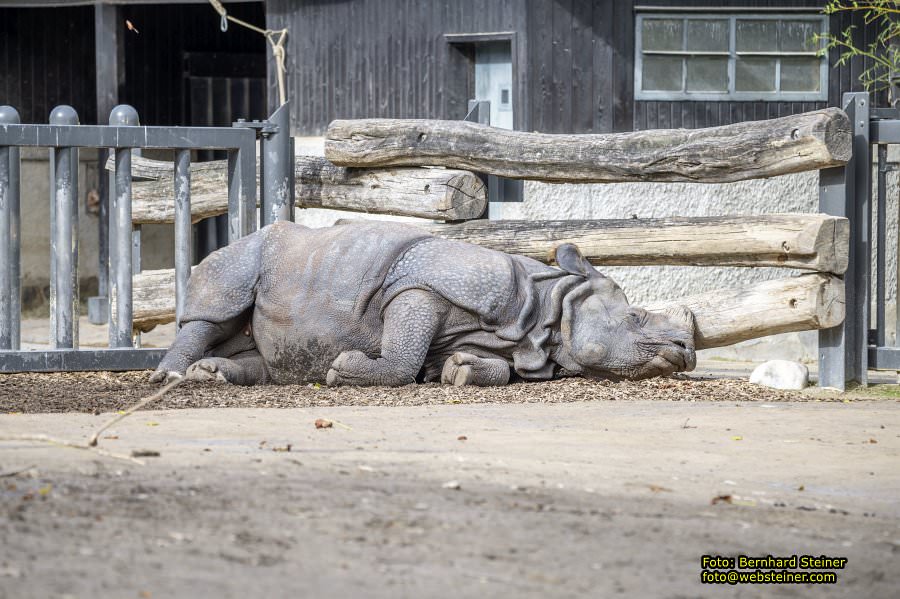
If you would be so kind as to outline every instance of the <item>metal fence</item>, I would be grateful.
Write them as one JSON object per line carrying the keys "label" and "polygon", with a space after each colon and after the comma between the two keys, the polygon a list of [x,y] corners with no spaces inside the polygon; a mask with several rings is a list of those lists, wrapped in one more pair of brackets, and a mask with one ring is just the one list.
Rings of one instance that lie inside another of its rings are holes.
{"label": "metal fence", "polygon": [[[138,148],[173,150],[175,217],[176,322],[180,323],[191,262],[190,164],[192,149],[226,150],[228,154],[229,240],[234,240],[276,220],[293,218],[293,165],[288,105],[284,105],[266,121],[238,122],[232,127],[142,127],[133,108],[123,105],[112,110],[109,126],[81,126],[73,109],[61,106],[53,111],[49,125],[20,124],[15,109],[0,106],[0,372],[70,370],[124,370],[156,367],[165,350],[134,348],[132,330],[132,275],[140,270],[140,231],[131,225],[131,150]],[[885,274],[886,226],[896,226],[898,218],[886,215],[886,144],[900,144],[900,111],[870,110],[870,99],[867,93],[847,93],[841,102],[853,126],[853,155],[847,166],[820,170],[819,211],[850,219],[849,267],[844,275],[847,317],[842,325],[819,332],[819,385],[844,389],[848,382],[867,383],[867,368],[900,369],[900,346],[885,345]],[[109,349],[78,350],[77,152],[79,147],[110,148],[115,154],[115,172],[111,177],[109,219],[109,282],[113,311],[109,320]],[[18,147],[45,147],[51,150],[51,351],[20,351],[20,184]],[[872,176],[871,147],[878,145],[876,292],[875,328],[870,325],[872,263]],[[486,102],[472,102],[466,120],[486,122],[489,107]],[[260,161],[261,211],[256,211],[256,139],[261,143]],[[495,200],[519,199],[516,192]],[[495,181],[489,186],[497,194],[501,184]]]}
{"label": "metal fence", "polygon": [[[891,168],[888,164],[888,146],[900,143],[900,108],[862,109],[861,103],[868,99],[868,94],[846,94],[855,98],[855,145],[851,164],[857,176],[854,187],[856,214],[851,236],[851,259],[855,249],[858,258],[855,262],[858,269],[854,282],[852,309],[855,313],[855,347],[848,351],[860,376],[854,378],[864,385],[867,381],[865,374],[866,369],[900,370],[900,318],[897,319],[894,344],[888,346],[886,321],[887,273],[886,267],[888,227],[900,227],[900,219],[897,214],[887,214],[887,174]],[[872,146],[876,147],[875,190],[875,203],[872,202],[873,181]],[[872,220],[875,224],[875,238],[874,273],[872,250]],[[873,275],[874,279],[874,320],[871,312]],[[848,316],[851,311],[850,292],[848,287]],[[900,298],[900,278],[899,280],[895,299]],[[897,301],[897,316],[900,317],[900,301]],[[900,258],[900,246],[894,249]]]}
{"label": "metal fence", "polygon": [[[132,226],[132,185],[131,158],[133,149],[173,149],[175,221],[176,321],[180,322],[192,260],[190,172],[191,150],[225,150],[228,158],[228,202],[229,242],[276,220],[291,219],[293,207],[293,166],[288,105],[282,106],[268,121],[236,122],[233,127],[140,127],[136,110],[123,104],[111,111],[108,127],[79,125],[75,110],[63,105],[52,111],[49,125],[20,124],[17,111],[9,106],[0,107],[0,372],[79,370],[127,370],[155,368],[166,350],[135,348],[133,332],[132,276],[140,270],[140,229]],[[115,170],[110,176],[109,237],[109,280],[110,304],[108,349],[78,349],[79,292],[78,287],[78,148],[110,149],[115,154]],[[19,147],[49,147],[51,154],[51,232],[50,351],[21,351],[20,195]],[[257,216],[256,139],[261,143],[260,179],[262,190],[262,209]]]}
{"label": "metal fence", "polygon": [[[886,283],[887,227],[900,227],[898,215],[887,214],[887,149],[889,144],[900,144],[900,112],[896,109],[872,109],[869,93],[856,92],[844,94],[841,104],[853,126],[853,155],[845,167],[820,170],[820,212],[848,217],[850,225],[849,265],[844,275],[845,286],[846,318],[843,325],[819,332],[819,385],[844,389],[848,383],[868,384],[868,369],[900,370],[900,328],[893,347],[886,344]],[[872,145],[877,146],[876,201],[873,207],[872,196],[873,186]],[[874,324],[871,311],[872,301],[873,260],[875,267],[875,305]],[[875,221],[876,251],[873,257],[872,228],[873,216]]]}

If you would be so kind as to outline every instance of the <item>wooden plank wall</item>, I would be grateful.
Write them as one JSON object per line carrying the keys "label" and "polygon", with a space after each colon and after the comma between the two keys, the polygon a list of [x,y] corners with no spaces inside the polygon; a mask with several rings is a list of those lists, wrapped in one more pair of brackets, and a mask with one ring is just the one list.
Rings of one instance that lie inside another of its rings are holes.
{"label": "wooden plank wall", "polygon": [[[121,101],[137,107],[142,123],[156,125],[184,125],[189,123],[190,115],[185,112],[184,100],[188,95],[185,80],[185,53],[215,53],[218,59],[210,65],[207,73],[192,73],[218,77],[229,77],[237,72],[244,76],[248,76],[240,66],[233,65],[232,61],[245,61],[246,54],[265,56],[267,44],[261,35],[232,23],[224,34],[219,27],[219,18],[211,6],[200,4],[179,5],[128,5],[122,7],[123,18],[130,20],[141,33],[124,32],[126,64],[125,74],[126,82]],[[228,13],[251,23],[261,25],[265,22],[264,4],[257,2],[227,4]],[[265,77],[264,60],[253,60],[257,77]]]}
{"label": "wooden plank wall", "polygon": [[[0,104],[10,104],[17,108],[24,122],[46,123],[51,109],[60,104],[70,104],[75,108],[84,124],[98,123],[96,111],[94,48],[94,6],[79,6],[62,8],[0,8]],[[233,68],[229,63],[232,55],[244,56],[251,52],[265,57],[266,45],[261,35],[236,26],[230,27],[227,33],[220,32],[218,16],[209,5],[123,5],[123,18],[131,21],[140,33],[123,30],[126,59],[126,82],[120,100],[134,105],[138,110],[142,123],[156,125],[185,124],[186,116],[183,112],[183,56],[185,52],[218,52],[221,60],[216,66],[222,69],[221,76],[227,76]],[[228,4],[229,13],[254,23],[264,24],[264,5],[260,2]],[[265,66],[261,60],[255,76],[265,77]],[[102,125],[107,122],[108,115],[101,115]]]}
{"label": "wooden plank wall", "polygon": [[[526,0],[393,0],[334,2],[299,2],[292,0],[269,0],[266,4],[268,28],[290,28],[288,94],[294,101],[292,112],[294,130],[301,135],[321,135],[330,121],[336,118],[462,118],[466,114],[468,95],[467,58],[445,40],[444,34],[486,32],[517,31],[519,64],[526,65],[524,32]],[[274,90],[274,72],[269,64],[269,95],[271,108],[277,96]],[[518,96],[514,100],[517,109],[526,109]],[[527,88],[527,82],[520,82],[520,91]]]}
{"label": "wooden plank wall", "polygon": [[[675,127],[697,128],[748,120],[772,118],[838,104],[842,92],[861,89],[857,79],[864,66],[861,61],[831,70],[828,102],[636,102],[633,98],[634,78],[635,6],[673,6],[672,0],[436,0],[428,2],[400,0],[325,2],[296,2],[289,0],[270,0],[266,5],[269,28],[289,27],[289,95],[294,99],[293,118],[297,134],[319,136],[334,118],[459,118],[465,113],[471,85],[469,58],[448,44],[443,34],[516,31],[519,82],[516,94],[517,128],[552,133],[587,133]],[[823,7],[822,0],[681,0],[678,7]],[[841,31],[850,24],[850,15],[844,14],[832,18],[831,31]],[[858,39],[865,44],[871,34],[856,18]],[[274,78],[270,61],[269,80],[270,107],[274,99]]]}
{"label": "wooden plank wall", "polygon": [[24,123],[46,123],[51,109],[60,104],[70,104],[77,110],[82,123],[94,123],[96,118],[94,55],[94,10],[92,6],[28,9],[14,8],[0,8],[0,103],[16,107]]}

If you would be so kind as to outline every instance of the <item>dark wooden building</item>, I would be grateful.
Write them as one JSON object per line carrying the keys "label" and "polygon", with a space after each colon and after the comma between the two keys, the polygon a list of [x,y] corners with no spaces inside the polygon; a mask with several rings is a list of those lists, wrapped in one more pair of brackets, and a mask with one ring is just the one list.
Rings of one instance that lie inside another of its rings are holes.
{"label": "dark wooden building", "polygon": [[[459,119],[466,115],[468,99],[476,97],[480,50],[505,48],[513,75],[507,91],[515,129],[583,133],[671,127],[704,127],[744,120],[769,118],[839,103],[842,92],[861,89],[857,79],[865,65],[860,61],[834,68],[837,56],[817,62],[803,39],[812,31],[842,31],[852,23],[861,44],[869,34],[862,21],[851,23],[848,13],[828,18],[820,14],[824,1],[793,0],[497,0],[267,0],[266,13],[269,27],[290,29],[289,87],[296,132],[305,135],[321,135],[330,119],[372,117]],[[498,53],[486,52],[488,61]]]}
{"label": "dark wooden building", "polygon": [[[258,118],[266,117],[266,43],[262,36],[239,27],[230,27],[227,32],[220,32],[218,16],[208,2],[175,3],[170,0],[97,2],[90,0],[0,0],[0,104],[10,104],[18,109],[24,122],[45,123],[52,108],[63,103],[75,107],[83,124],[107,123],[110,107],[120,102],[135,105],[143,123],[155,125],[197,124],[229,124],[235,117]],[[263,2],[228,2],[228,11],[245,20],[262,24],[266,21]]]}
{"label": "dark wooden building", "polygon": [[[703,127],[744,120],[769,118],[839,103],[842,92],[860,89],[861,60],[835,68],[836,54],[818,61],[802,43],[811,32],[842,31],[852,24],[859,43],[866,44],[871,31],[849,12],[825,18],[822,0],[397,0],[269,0],[225,3],[229,13],[252,23],[288,29],[288,83],[295,134],[320,136],[333,118],[392,117],[459,119],[466,115],[468,100],[491,98],[493,124],[543,132],[602,132],[671,127]],[[53,105],[73,104],[84,123],[104,122],[113,102],[133,103],[145,124],[227,124],[237,117],[264,118],[277,101],[273,59],[261,35],[233,25],[221,33],[217,14],[207,1],[139,0],[0,0],[0,102],[17,106],[26,122],[44,122]]]}

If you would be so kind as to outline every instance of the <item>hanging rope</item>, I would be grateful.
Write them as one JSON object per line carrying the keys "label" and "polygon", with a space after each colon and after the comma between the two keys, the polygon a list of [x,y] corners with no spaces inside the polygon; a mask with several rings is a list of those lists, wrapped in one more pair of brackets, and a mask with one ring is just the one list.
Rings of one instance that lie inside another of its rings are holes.
{"label": "hanging rope", "polygon": [[279,105],[286,104],[285,75],[286,71],[285,62],[286,55],[284,46],[288,32],[287,28],[279,30],[263,29],[227,14],[226,10],[220,0],[208,0],[221,18],[220,28],[222,32],[226,32],[228,28],[228,21],[232,22],[256,32],[264,36],[271,47],[276,63],[277,78],[279,98]]}

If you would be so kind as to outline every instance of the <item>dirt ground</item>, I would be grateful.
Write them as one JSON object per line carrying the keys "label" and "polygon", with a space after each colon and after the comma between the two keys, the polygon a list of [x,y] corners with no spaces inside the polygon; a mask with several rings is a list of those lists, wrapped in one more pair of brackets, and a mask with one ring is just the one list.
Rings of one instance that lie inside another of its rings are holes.
{"label": "dirt ground", "polygon": [[[900,405],[893,390],[851,394],[773,392],[736,380],[701,380],[685,377],[632,383],[599,383],[575,379],[494,389],[453,389],[433,385],[395,389],[348,389],[182,385],[148,411],[138,412],[103,434],[100,447],[119,453],[158,452],[140,465],[76,449],[13,441],[0,442],[0,597],[324,597],[663,596],[897,597],[900,590]],[[82,441],[116,412],[155,389],[145,383],[146,374],[0,375],[0,437],[33,432]],[[836,585],[701,585],[701,555],[824,555],[848,558]],[[315,429],[319,418],[336,422],[331,428]]]}
{"label": "dirt ground", "polygon": [[[841,401],[840,395],[787,392],[768,389],[733,379],[708,379],[678,375],[671,378],[659,378],[636,382],[589,381],[581,378],[570,378],[540,383],[522,383],[490,388],[467,387],[460,388],[435,384],[411,385],[399,388],[361,387],[330,388],[316,385],[296,385],[245,387],[184,383],[154,404],[153,408],[269,407],[280,408],[326,406],[408,406],[440,404],[499,403],[551,403],[635,399],[670,401],[717,401],[726,400],[757,401]],[[126,408],[160,388],[147,382],[151,371],[133,372],[49,373],[0,375],[0,412],[81,412],[114,411]]]}

